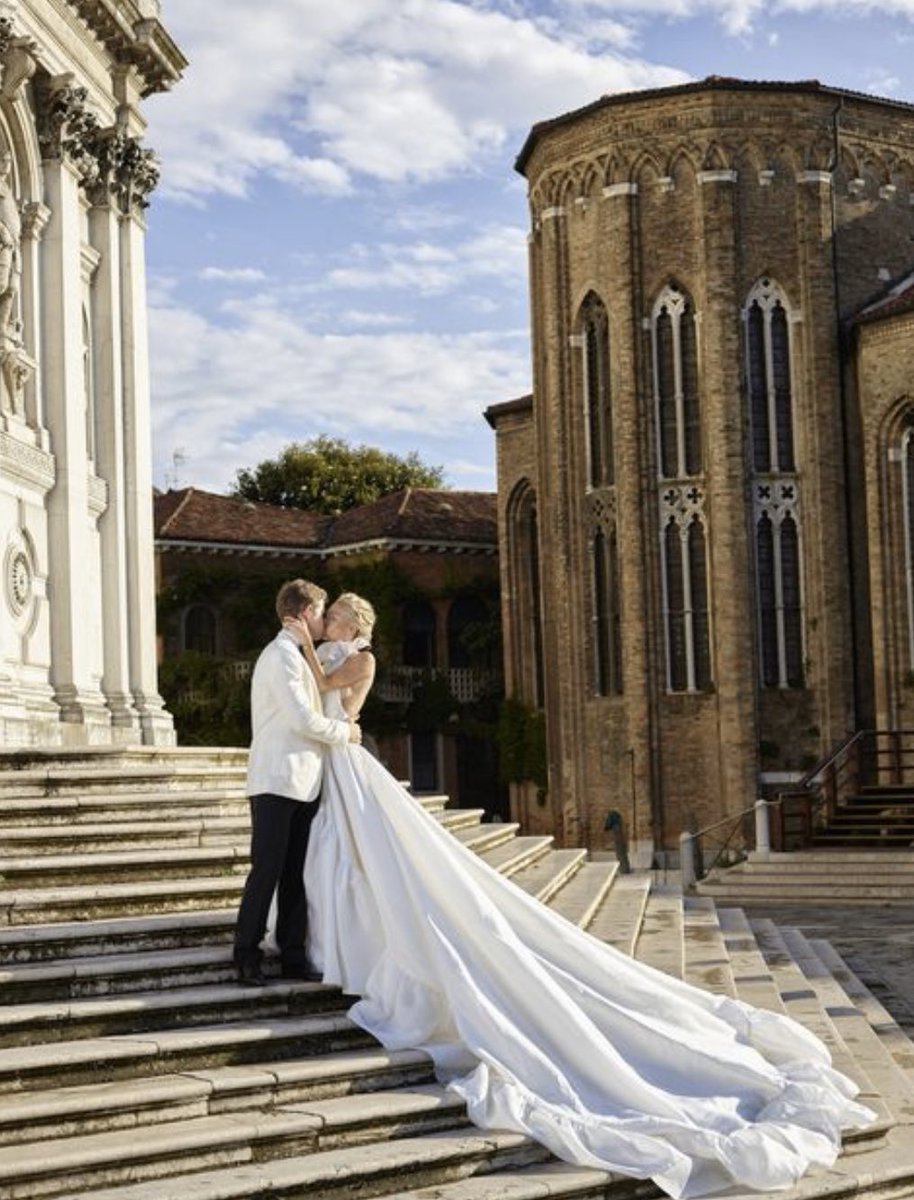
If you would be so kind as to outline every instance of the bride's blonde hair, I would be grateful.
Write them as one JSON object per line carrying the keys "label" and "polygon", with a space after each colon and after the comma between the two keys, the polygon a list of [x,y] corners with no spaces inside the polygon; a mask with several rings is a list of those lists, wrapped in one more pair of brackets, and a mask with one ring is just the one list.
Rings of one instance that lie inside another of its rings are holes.
{"label": "bride's blonde hair", "polygon": [[335,603],[345,607],[357,627],[358,635],[370,641],[376,620],[376,613],[370,602],[354,593],[343,593],[336,598]]}

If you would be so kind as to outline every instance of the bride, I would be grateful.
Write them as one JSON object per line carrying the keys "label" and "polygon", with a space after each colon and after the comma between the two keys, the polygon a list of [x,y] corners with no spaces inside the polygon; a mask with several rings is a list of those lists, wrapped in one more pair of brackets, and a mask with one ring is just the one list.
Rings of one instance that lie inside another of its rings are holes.
{"label": "bride", "polygon": [[[790,1187],[809,1167],[830,1167],[840,1150],[841,1130],[867,1126],[875,1114],[854,1101],[857,1086],[830,1066],[829,1052],[811,1033],[788,1017],[703,991],[626,956],[594,938],[525,893],[460,844],[361,746],[328,749],[324,764],[322,803],[313,825],[307,860],[310,954],[327,982],[360,997],[348,1015],[389,1049],[418,1048],[430,1054],[440,1080],[465,1099],[469,1116],[477,1126],[522,1131],[568,1162],[653,1180],[673,1198],[702,1196],[737,1184],[762,1191]],[[326,641],[315,651],[306,626],[292,624],[318,680],[328,717],[356,716],[374,680],[374,659],[368,649],[375,615],[368,601],[345,593],[327,610]]]}

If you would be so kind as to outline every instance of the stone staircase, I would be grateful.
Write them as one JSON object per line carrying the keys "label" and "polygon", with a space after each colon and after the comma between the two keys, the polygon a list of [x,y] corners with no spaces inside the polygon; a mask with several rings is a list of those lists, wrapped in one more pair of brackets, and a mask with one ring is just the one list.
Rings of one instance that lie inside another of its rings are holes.
{"label": "stone staircase", "polygon": [[[0,757],[0,1200],[48,1197],[100,1200],[233,1200],[394,1196],[419,1200],[528,1200],[541,1197],[610,1197],[629,1200],[657,1194],[652,1185],[556,1162],[540,1146],[514,1133],[476,1130],[458,1100],[436,1084],[429,1061],[419,1051],[386,1052],[346,1019],[349,1000],[329,986],[277,980],[265,989],[243,989],[234,982],[230,940],[244,873],[247,829],[243,755],[237,752],[119,751],[92,755]],[[652,886],[650,875],[620,875],[616,863],[589,861],[583,851],[556,849],[548,837],[523,837],[514,825],[482,825],[479,811],[449,809],[444,796],[421,796],[420,801],[464,843],[532,894],[605,941],[675,976],[796,1016],[829,1042],[837,1064],[857,1079],[880,1121],[850,1141],[835,1170],[805,1179],[791,1196],[914,1195],[914,1047],[896,1022],[829,946],[699,896],[683,898],[674,886]]]}
{"label": "stone staircase", "polygon": [[752,854],[745,861],[726,869],[715,869],[697,885],[698,893],[722,903],[755,904],[864,904],[914,903],[914,849],[872,849],[848,847],[832,849],[820,848],[786,853]]}

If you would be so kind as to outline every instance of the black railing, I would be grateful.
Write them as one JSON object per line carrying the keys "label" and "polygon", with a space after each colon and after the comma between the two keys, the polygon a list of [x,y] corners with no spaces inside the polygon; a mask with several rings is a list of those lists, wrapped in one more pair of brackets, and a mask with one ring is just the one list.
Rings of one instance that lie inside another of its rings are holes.
{"label": "black railing", "polygon": [[777,794],[781,804],[772,838],[774,849],[795,849],[810,844],[816,832],[824,828],[850,799],[867,789],[882,788],[914,789],[914,729],[908,730],[865,730],[849,734],[792,787]]}

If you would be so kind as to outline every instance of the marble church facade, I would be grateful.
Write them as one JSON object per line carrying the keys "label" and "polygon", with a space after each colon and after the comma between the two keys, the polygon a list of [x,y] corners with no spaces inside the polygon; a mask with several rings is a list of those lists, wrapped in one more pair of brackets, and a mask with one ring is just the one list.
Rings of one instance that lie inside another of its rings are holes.
{"label": "marble church facade", "polygon": [[143,97],[172,85],[186,63],[159,20],[159,0],[4,0],[0,5],[0,571],[0,746],[129,743],[169,744],[174,730],[157,691],[148,361],[144,264],[144,211],[158,175],[153,154],[143,144]]}
{"label": "marble church facade", "polygon": [[696,84],[602,98],[588,107],[535,126],[517,162],[529,185],[533,395],[493,406],[486,414],[496,430],[507,693],[546,714],[550,787],[513,789],[513,817],[568,844],[602,845],[607,811],[621,813],[629,838],[647,853],[675,849],[680,833],[735,816],[767,788],[797,779],[852,730],[914,725],[914,107],[810,83],[760,84],[713,78]]}

